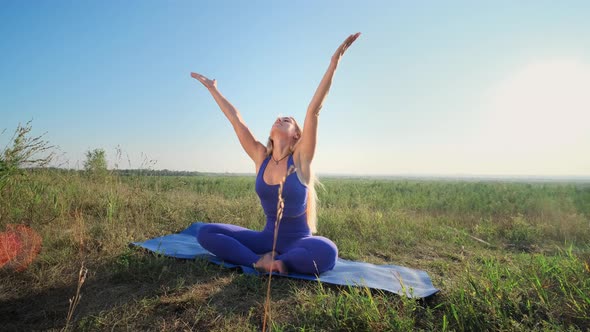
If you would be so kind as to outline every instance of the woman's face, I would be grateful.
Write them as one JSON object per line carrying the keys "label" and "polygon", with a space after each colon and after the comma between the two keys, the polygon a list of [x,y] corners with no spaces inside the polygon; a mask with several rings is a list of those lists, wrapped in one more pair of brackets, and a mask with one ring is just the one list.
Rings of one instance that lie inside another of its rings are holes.
{"label": "woman's face", "polygon": [[271,131],[271,137],[275,137],[278,134],[281,138],[286,136],[290,138],[293,137],[297,139],[298,137],[297,128],[295,122],[292,117],[278,117],[273,124]]}

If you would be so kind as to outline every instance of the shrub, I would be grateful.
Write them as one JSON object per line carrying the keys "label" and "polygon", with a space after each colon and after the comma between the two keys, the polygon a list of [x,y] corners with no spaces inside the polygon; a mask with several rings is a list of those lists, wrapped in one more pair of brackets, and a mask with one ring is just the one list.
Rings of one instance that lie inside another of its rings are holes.
{"label": "shrub", "polygon": [[86,152],[86,159],[84,163],[84,168],[86,171],[96,173],[105,172],[107,169],[106,153],[105,153],[104,149],[94,149],[94,150]]}
{"label": "shrub", "polygon": [[4,188],[16,175],[22,174],[22,168],[39,167],[45,167],[52,161],[55,155],[54,148],[49,142],[43,139],[44,134],[31,138],[30,133],[32,129],[31,122],[33,121],[28,121],[25,126],[18,125],[12,138],[11,139],[12,145],[5,147],[0,153],[0,189]]}

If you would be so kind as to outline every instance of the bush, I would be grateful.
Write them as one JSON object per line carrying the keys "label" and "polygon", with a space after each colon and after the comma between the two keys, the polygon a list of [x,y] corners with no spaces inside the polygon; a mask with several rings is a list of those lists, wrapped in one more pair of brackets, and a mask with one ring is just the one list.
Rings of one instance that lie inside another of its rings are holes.
{"label": "bush", "polygon": [[17,174],[22,174],[22,168],[33,167],[45,167],[52,161],[55,156],[54,147],[47,141],[43,139],[44,134],[34,137],[29,136],[32,129],[31,122],[33,121],[28,121],[24,127],[19,124],[11,140],[12,145],[4,148],[0,154],[0,189],[4,188]]}
{"label": "bush", "polygon": [[91,172],[96,173],[106,172],[107,168],[106,154],[104,149],[94,149],[94,150],[86,152],[86,159],[84,163],[84,168],[87,172]]}

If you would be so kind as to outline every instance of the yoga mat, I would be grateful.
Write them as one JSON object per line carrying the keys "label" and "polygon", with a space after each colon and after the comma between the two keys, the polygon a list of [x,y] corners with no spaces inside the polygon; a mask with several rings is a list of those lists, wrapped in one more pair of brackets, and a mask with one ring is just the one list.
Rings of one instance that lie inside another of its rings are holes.
{"label": "yoga mat", "polygon": [[[361,286],[387,291],[412,298],[423,298],[438,293],[438,289],[434,287],[427,273],[423,271],[395,265],[378,265],[362,262],[346,260],[338,258],[334,269],[323,273],[319,276],[293,273],[286,275],[278,274],[279,276],[324,282],[329,284]],[[201,226],[206,223],[196,222],[178,234],[171,234],[141,242],[135,242],[131,244],[166,256],[184,259],[204,258],[214,263],[227,267],[239,267],[237,265],[222,261],[199,245],[196,236]],[[246,266],[239,266],[246,274],[260,274],[254,268]]]}

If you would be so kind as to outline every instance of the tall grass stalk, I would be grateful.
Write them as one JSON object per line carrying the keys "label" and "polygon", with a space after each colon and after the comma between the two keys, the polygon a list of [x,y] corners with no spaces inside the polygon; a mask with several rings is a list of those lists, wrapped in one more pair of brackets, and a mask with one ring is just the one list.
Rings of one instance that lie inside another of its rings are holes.
{"label": "tall grass stalk", "polygon": [[[274,264],[275,253],[278,236],[279,225],[283,215],[284,205],[284,200],[282,196],[283,187],[287,177],[297,170],[292,165],[287,171],[286,175],[282,179],[279,185],[278,195],[277,212],[277,216],[275,221],[275,225],[273,237],[273,242],[271,254],[271,262]],[[271,321],[271,311],[270,304],[271,299],[270,295],[271,290],[272,268],[273,265],[271,265],[271,271],[269,274],[266,297],[264,308],[263,329],[261,330],[265,331],[266,327],[267,317],[269,322]]]}
{"label": "tall grass stalk", "polygon": [[79,271],[78,282],[75,296],[69,299],[69,307],[67,316],[66,325],[62,331],[66,331],[69,329],[72,318],[76,308],[78,306],[81,296],[80,290],[86,279],[88,269],[84,266],[84,262],[82,262],[81,267]]}

